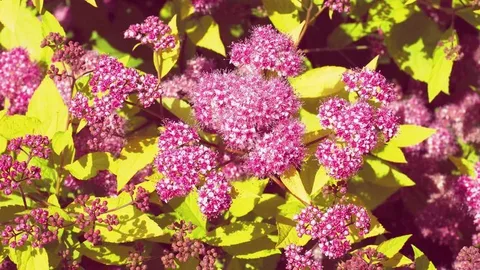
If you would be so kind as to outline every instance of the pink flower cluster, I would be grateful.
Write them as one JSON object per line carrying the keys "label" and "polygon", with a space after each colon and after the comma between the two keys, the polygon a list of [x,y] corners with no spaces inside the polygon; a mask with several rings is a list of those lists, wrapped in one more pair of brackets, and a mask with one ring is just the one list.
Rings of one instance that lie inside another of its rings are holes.
{"label": "pink flower cluster", "polygon": [[396,96],[395,85],[388,82],[384,76],[378,72],[371,70],[367,68],[361,69],[355,69],[346,71],[343,75],[342,79],[345,84],[345,89],[350,92],[355,92],[363,99],[368,100],[373,98],[382,103],[387,104],[395,100],[396,100]]}
{"label": "pink flower cluster", "polygon": [[306,251],[301,247],[291,244],[285,248],[284,255],[287,261],[286,269],[293,270],[308,269],[315,270],[319,270],[323,269],[321,262],[315,259],[312,251]]}
{"label": "pink flower cluster", "polygon": [[34,92],[42,80],[42,76],[40,67],[29,59],[29,55],[26,49],[20,48],[15,48],[9,51],[0,52],[0,78],[2,78],[2,82],[0,85],[0,103],[7,100],[10,104],[8,111],[9,114],[22,114],[26,112],[28,107],[28,104]]}
{"label": "pink flower cluster", "polygon": [[331,9],[332,10],[342,13],[349,13],[351,9],[351,5],[350,0],[325,0],[323,4],[325,6]]}
{"label": "pink flower cluster", "polygon": [[330,175],[338,179],[345,179],[350,177],[356,173],[361,167],[363,160],[362,155],[369,153],[374,149],[379,141],[378,131],[383,134],[383,141],[387,142],[396,134],[398,127],[397,118],[395,114],[386,107],[376,108],[365,101],[361,100],[353,104],[343,99],[334,97],[326,100],[319,107],[319,112],[318,116],[321,124],[325,127],[334,131],[336,138],[343,146],[338,145],[335,141],[328,139],[323,140],[319,145],[317,149],[316,156],[320,163],[327,168]]}
{"label": "pink flower cluster", "polygon": [[336,270],[351,270],[355,269],[368,270],[379,270],[384,269],[382,263],[388,259],[383,253],[377,251],[373,248],[366,248],[358,250],[353,254],[352,253],[352,258],[346,261],[339,263]]}
{"label": "pink flower cluster", "polygon": [[[477,232],[480,232],[480,162],[475,165],[475,179],[468,176],[460,176],[457,182],[458,184],[458,190],[464,201],[464,203],[467,207],[469,214],[473,217]],[[474,245],[479,245],[480,243],[478,236],[474,236]]]}
{"label": "pink flower cluster", "polygon": [[453,266],[455,270],[470,270],[479,269],[480,267],[480,250],[476,247],[473,246],[469,247],[463,247],[457,256]]}
{"label": "pink flower cluster", "polygon": [[348,226],[353,225],[359,230],[359,235],[361,236],[369,232],[370,228],[370,218],[365,208],[351,204],[336,204],[323,212],[315,206],[310,205],[303,209],[300,214],[296,215],[294,219],[297,223],[296,228],[299,238],[306,234],[318,240],[318,246],[323,254],[330,258],[338,258],[346,254],[351,247],[349,242],[346,238],[349,234]]}
{"label": "pink flower cluster", "polygon": [[220,214],[229,209],[232,203],[231,190],[231,185],[222,173],[211,173],[206,176],[205,183],[198,191],[199,199],[198,197],[198,202],[200,209],[203,214],[211,219],[218,217]]}
{"label": "pink flower cluster", "polygon": [[298,110],[301,104],[286,81],[278,78],[267,80],[255,75],[239,75],[235,73],[213,73],[202,76],[192,95],[194,116],[205,129],[214,131],[221,135],[228,147],[241,150],[246,150],[252,148],[262,132],[267,132],[280,121],[291,118]]}
{"label": "pink flower cluster", "polygon": [[234,65],[250,71],[257,74],[263,71],[271,71],[275,72],[281,76],[295,76],[300,74],[303,70],[303,62],[302,57],[295,46],[294,42],[287,36],[278,32],[271,25],[254,27],[251,32],[251,36],[242,42],[233,43],[230,54],[230,62]]}
{"label": "pink flower cluster", "polygon": [[148,16],[142,23],[130,25],[128,29],[124,33],[124,38],[129,39],[135,39],[142,43],[141,44],[148,45],[152,47],[154,51],[167,51],[176,47],[176,37],[172,33],[172,29],[166,24],[161,21],[159,17],[155,16]]}
{"label": "pink flower cluster", "polygon": [[51,153],[51,149],[49,147],[50,141],[47,136],[35,135],[25,135],[27,136],[15,138],[9,141],[7,148],[10,151],[16,152],[17,154],[21,152],[26,150],[22,147],[26,147],[31,150],[29,153],[31,157],[36,156],[44,159],[48,159],[49,154]]}
{"label": "pink flower cluster", "polygon": [[47,244],[57,240],[58,238],[58,230],[63,227],[64,219],[57,213],[50,215],[48,211],[43,209],[32,209],[29,214],[17,217],[13,221],[14,225],[6,225],[0,235],[2,240],[2,245],[9,246],[12,248],[22,247],[29,240],[33,248],[40,248]]}
{"label": "pink flower cluster", "polygon": [[220,5],[223,1],[224,0],[192,0],[192,4],[194,7],[196,12],[206,14],[211,13],[212,10]]}
{"label": "pink flower cluster", "polygon": [[157,86],[157,79],[151,74],[139,75],[135,69],[127,68],[115,58],[103,55],[99,58],[92,75],[89,84],[94,97],[91,106],[88,97],[79,92],[72,100],[70,106],[70,111],[72,115],[78,118],[85,118],[90,125],[100,122],[114,114],[116,110],[121,108],[128,95],[134,92],[138,92],[140,101],[144,107],[150,106],[156,99],[160,97],[161,93]]}

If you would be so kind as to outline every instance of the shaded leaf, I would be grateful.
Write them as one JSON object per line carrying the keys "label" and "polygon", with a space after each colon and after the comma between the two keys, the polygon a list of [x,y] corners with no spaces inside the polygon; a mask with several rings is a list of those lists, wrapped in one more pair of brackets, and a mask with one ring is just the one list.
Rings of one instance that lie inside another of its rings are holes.
{"label": "shaded leaf", "polygon": [[110,153],[100,152],[92,152],[94,153],[89,153],[76,160],[75,162],[65,166],[65,169],[69,171],[74,177],[80,180],[87,180],[91,178],[96,176],[98,172],[104,170],[108,170],[110,166],[114,163],[112,155]]}
{"label": "shaded leaf", "polygon": [[252,211],[260,199],[264,189],[269,180],[266,179],[260,180],[256,178],[251,178],[244,181],[236,181],[232,182],[232,186],[235,194],[236,194],[233,199],[232,204],[229,211],[233,216],[240,217],[245,215]]}
{"label": "shaded leaf", "polygon": [[287,187],[288,191],[294,194],[306,203],[310,203],[310,197],[308,193],[306,191],[301,178],[298,172],[295,167],[292,166],[281,176],[281,180],[283,184]]}
{"label": "shaded leaf", "polygon": [[129,257],[129,251],[133,251],[133,248],[125,246],[113,244],[105,243],[100,244],[102,245],[94,245],[87,241],[86,241],[81,244],[79,251],[85,256],[93,260],[101,263],[107,265],[121,265],[126,264]]}
{"label": "shaded leaf", "polygon": [[392,258],[397,254],[412,235],[410,234],[393,238],[381,243],[377,248],[377,251],[383,253],[386,257],[391,258]]}
{"label": "shaded leaf", "polygon": [[245,243],[256,239],[264,236],[274,231],[275,231],[275,226],[267,223],[253,222],[236,222],[223,226],[219,227],[214,230],[207,233],[203,240],[206,243],[215,246],[221,246],[219,247],[230,246]]}
{"label": "shaded leaf", "polygon": [[221,39],[219,25],[214,21],[213,17],[208,15],[202,17],[198,20],[192,21],[186,31],[189,38],[195,45],[204,48],[208,49],[217,53],[223,56],[226,56],[226,52],[225,47]]}

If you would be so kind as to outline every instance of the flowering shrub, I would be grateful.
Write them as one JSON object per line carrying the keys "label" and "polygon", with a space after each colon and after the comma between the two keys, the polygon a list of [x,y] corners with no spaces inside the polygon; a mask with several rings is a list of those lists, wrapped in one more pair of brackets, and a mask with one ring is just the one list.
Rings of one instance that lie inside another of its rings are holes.
{"label": "flowering shrub", "polygon": [[190,0],[151,1],[99,0],[75,1],[0,1],[0,239],[0,269],[394,269],[480,269],[480,96],[478,92],[480,66],[479,1],[364,0],[273,0],[251,1]]}

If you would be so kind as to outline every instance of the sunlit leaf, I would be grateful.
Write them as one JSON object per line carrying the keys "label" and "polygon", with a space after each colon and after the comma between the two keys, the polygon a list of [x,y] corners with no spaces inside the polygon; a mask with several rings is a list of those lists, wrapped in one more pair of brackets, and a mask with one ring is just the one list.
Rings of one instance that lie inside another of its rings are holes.
{"label": "sunlit leaf", "polygon": [[334,94],[344,89],[344,85],[342,81],[341,82],[342,75],[347,69],[343,67],[331,66],[323,66],[325,67],[316,68],[308,71],[304,73],[299,76],[290,79],[290,83],[297,93],[301,98],[314,98],[323,97]]}
{"label": "sunlit leaf", "polygon": [[399,252],[404,245],[412,235],[410,234],[393,238],[381,243],[376,250],[384,254],[387,258],[391,258]]}
{"label": "sunlit leaf", "polygon": [[78,159],[73,163],[66,166],[65,165],[65,169],[69,171],[74,177],[80,180],[87,180],[97,175],[99,171],[108,170],[114,163],[113,157],[110,153],[100,152],[92,152],[94,153],[89,153],[83,156]]}
{"label": "sunlit leaf", "polygon": [[388,142],[389,145],[400,147],[408,147],[413,146],[419,144],[427,139],[437,132],[435,129],[420,126],[412,125],[400,125],[397,135]]}
{"label": "sunlit leaf", "polygon": [[190,40],[197,46],[208,49],[217,53],[223,56],[226,56],[226,52],[225,47],[221,39],[220,34],[220,29],[218,24],[214,21],[213,17],[208,15],[202,17],[197,21],[192,21],[187,30],[187,34]]}

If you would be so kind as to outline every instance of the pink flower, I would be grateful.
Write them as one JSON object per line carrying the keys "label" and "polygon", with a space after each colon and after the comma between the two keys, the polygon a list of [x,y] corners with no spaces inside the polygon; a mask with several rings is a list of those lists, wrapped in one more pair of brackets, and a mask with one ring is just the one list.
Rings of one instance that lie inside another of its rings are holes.
{"label": "pink flower", "polygon": [[232,205],[231,188],[230,184],[227,180],[222,173],[211,173],[206,176],[205,184],[198,190],[199,199],[198,197],[198,203],[200,207],[201,212],[206,215],[208,219],[213,219],[217,217],[230,208],[231,203]]}
{"label": "pink flower", "polygon": [[315,259],[311,250],[305,251],[303,247],[292,244],[285,248],[284,255],[287,261],[286,269],[292,270],[303,269],[319,270],[323,269],[321,262]]}
{"label": "pink flower", "polygon": [[363,163],[362,155],[347,146],[343,147],[343,148],[330,139],[326,139],[319,143],[316,153],[316,156],[320,164],[326,168],[329,175],[337,179],[347,179],[351,177],[359,171]]}
{"label": "pink flower", "polygon": [[194,7],[196,12],[206,14],[211,13],[212,9],[213,9],[219,6],[223,1],[224,0],[192,0],[192,4]]}
{"label": "pink flower", "polygon": [[156,51],[166,51],[175,48],[176,44],[176,37],[172,35],[172,31],[170,27],[162,22],[157,16],[150,16],[145,19],[143,23],[130,25],[128,29],[124,33],[124,39],[135,39],[139,41],[143,44],[150,45]]}
{"label": "pink flower", "polygon": [[362,69],[355,69],[346,71],[343,75],[342,79],[346,86],[345,87],[347,91],[352,92],[357,92],[360,97],[361,98],[366,100],[374,98],[378,101],[384,104],[387,104],[395,100],[397,94],[395,89],[395,85],[388,82],[385,77],[378,72],[366,68]]}
{"label": "pink flower", "polygon": [[230,54],[230,62],[237,67],[246,67],[256,74],[260,71],[267,70],[276,72],[282,76],[295,76],[300,74],[303,70],[303,62],[302,57],[295,46],[293,41],[287,36],[278,32],[271,25],[254,27],[249,38],[241,42],[233,43]]}

